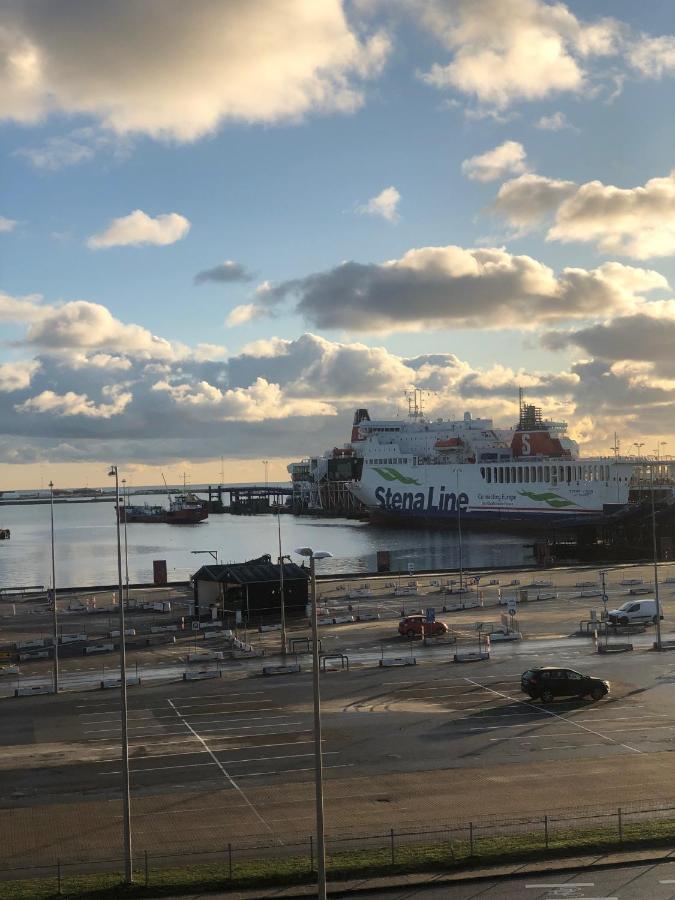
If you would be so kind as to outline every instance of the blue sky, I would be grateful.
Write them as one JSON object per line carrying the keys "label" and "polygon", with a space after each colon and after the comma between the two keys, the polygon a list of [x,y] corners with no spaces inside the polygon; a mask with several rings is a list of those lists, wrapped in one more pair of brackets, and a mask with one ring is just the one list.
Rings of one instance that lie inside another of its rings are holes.
{"label": "blue sky", "polygon": [[[420,0],[337,2],[166,2],[122,0],[103,11],[76,0],[0,2],[0,24],[5,26],[1,115],[0,288],[5,298],[0,376],[3,429],[0,442],[4,486],[29,483],[38,470],[54,469],[65,484],[89,479],[113,453],[140,482],[158,467],[190,464],[198,478],[227,458],[232,476],[253,474],[261,456],[273,456],[277,478],[289,459],[346,441],[351,408],[364,403],[385,413],[400,406],[404,386],[429,387],[434,414],[458,414],[468,408],[510,424],[520,382],[554,413],[566,415],[589,450],[603,448],[616,426],[630,442],[673,437],[675,368],[657,338],[675,331],[673,133],[675,18],[670,3],[547,3],[542,0]],[[228,260],[248,272],[248,280],[194,280]],[[353,382],[336,389],[330,366],[352,366]],[[391,207],[369,203],[390,187],[398,198]],[[626,348],[626,334],[640,335],[640,349]],[[494,206],[499,190],[510,191],[509,205]],[[489,172],[485,162],[464,162],[494,152]],[[533,184],[546,211],[532,205]]]}

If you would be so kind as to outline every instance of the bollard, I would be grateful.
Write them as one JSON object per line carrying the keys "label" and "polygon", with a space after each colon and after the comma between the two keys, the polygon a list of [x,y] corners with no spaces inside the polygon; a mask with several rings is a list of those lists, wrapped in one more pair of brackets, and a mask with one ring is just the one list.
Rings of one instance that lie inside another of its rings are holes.
{"label": "bollard", "polygon": [[232,850],[232,844],[228,842],[228,855],[229,877],[230,882],[233,878],[233,873]]}
{"label": "bollard", "polygon": [[620,843],[623,843],[623,831],[622,814],[622,810],[619,806],[618,811],[618,825],[619,839]]}
{"label": "bollard", "polygon": [[394,830],[392,827],[390,830],[391,856],[391,862],[393,866],[395,863],[395,843]]}
{"label": "bollard", "polygon": [[470,852],[470,856],[474,856],[474,845],[473,828],[473,824],[471,821],[469,824],[469,834]]}
{"label": "bollard", "polygon": [[145,886],[148,887],[149,885],[149,871],[148,856],[148,852],[146,849],[144,852],[144,857],[145,879]]}
{"label": "bollard", "polygon": [[544,817],[545,845],[545,848],[548,849],[549,847],[549,840],[548,821],[548,817],[546,814]]}
{"label": "bollard", "polygon": [[60,895],[62,894],[61,865],[60,859],[57,859],[57,894]]}
{"label": "bollard", "polygon": [[314,836],[310,835],[310,872],[314,872],[314,862],[313,841],[313,837]]}

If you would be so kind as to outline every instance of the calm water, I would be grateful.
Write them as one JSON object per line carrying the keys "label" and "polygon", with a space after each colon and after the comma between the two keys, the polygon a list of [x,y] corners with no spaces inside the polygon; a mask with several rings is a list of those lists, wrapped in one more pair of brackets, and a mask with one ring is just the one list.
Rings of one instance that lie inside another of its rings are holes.
{"label": "calm water", "polygon": [[[240,516],[213,515],[205,522],[190,526],[159,524],[128,524],[127,529],[129,577],[131,582],[152,581],[152,560],[166,559],[169,580],[185,580],[201,565],[212,561],[208,555],[192,556],[191,550],[215,550],[221,562],[242,561],[267,553],[278,557],[277,519],[274,515]],[[459,559],[457,534],[453,532],[390,529],[350,520],[305,518],[283,515],[281,519],[283,553],[291,553],[295,547],[304,546],[331,551],[335,558],[316,564],[319,572],[375,571],[377,550],[391,550],[393,570],[406,571],[410,562],[418,569],[456,567]],[[57,586],[91,586],[117,582],[116,525],[113,503],[54,504]],[[11,540],[0,542],[0,587],[50,584],[50,506],[29,505],[0,507],[0,527],[11,528]],[[463,562],[468,567],[517,565],[532,558],[527,538],[521,535],[463,534]],[[134,502],[158,502],[156,497],[134,497]]]}

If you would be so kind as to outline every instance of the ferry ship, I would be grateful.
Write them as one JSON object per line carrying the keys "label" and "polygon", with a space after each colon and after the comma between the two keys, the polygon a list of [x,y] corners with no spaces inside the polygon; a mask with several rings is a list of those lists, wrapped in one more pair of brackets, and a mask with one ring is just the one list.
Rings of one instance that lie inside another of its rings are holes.
{"label": "ferry ship", "polygon": [[121,523],[144,523],[195,524],[208,518],[208,510],[205,504],[192,493],[181,493],[169,498],[169,509],[159,505],[151,505],[147,504],[139,505],[121,504],[117,511],[118,518]]}
{"label": "ferry ship", "polygon": [[354,458],[353,475],[348,487],[369,511],[372,519],[409,524],[413,520],[462,525],[466,523],[575,523],[582,519],[601,519],[627,508],[634,462],[614,457],[580,457],[578,445],[567,434],[567,424],[543,419],[540,408],[524,403],[521,396],[519,421],[513,429],[497,429],[490,418],[473,418],[467,411],[461,420],[425,419],[416,399],[408,419],[372,420],[366,408],[355,413],[350,446]]}

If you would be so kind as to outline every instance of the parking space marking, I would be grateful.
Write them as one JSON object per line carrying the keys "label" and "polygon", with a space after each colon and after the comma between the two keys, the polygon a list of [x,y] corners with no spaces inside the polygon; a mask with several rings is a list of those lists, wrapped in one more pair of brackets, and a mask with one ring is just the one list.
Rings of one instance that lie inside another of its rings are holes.
{"label": "parking space marking", "polygon": [[548,715],[554,718],[576,726],[582,730],[607,740],[635,753],[643,753],[643,751],[593,730],[582,724],[578,724],[573,720],[562,716],[548,709],[541,707],[535,707],[518,698],[510,697],[488,686],[479,683],[467,677],[466,681],[478,687],[482,687],[485,691],[490,691],[513,702],[528,706],[532,709],[537,709],[543,714]]}
{"label": "parking space marking", "polygon": [[267,822],[224,766],[218,759],[208,746],[204,738],[195,731],[183,718],[174,705],[171,699],[167,697],[167,702],[174,710],[176,714],[209,754],[226,779],[239,794],[256,818],[272,836],[274,831],[271,825]]}

